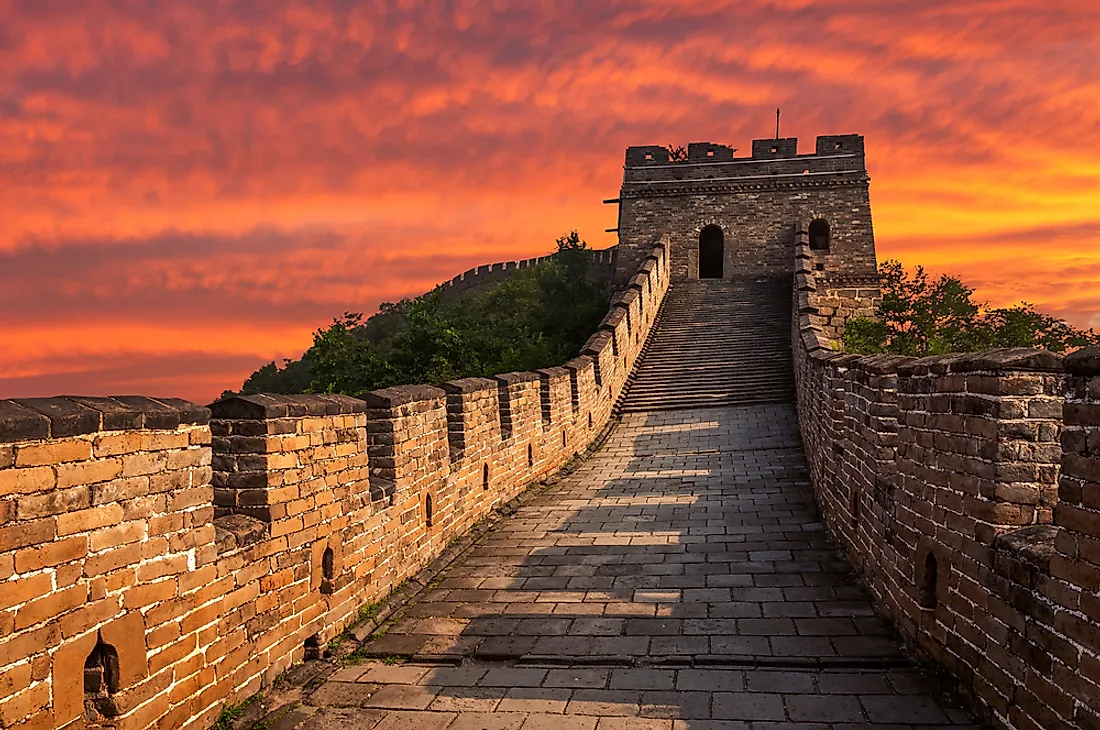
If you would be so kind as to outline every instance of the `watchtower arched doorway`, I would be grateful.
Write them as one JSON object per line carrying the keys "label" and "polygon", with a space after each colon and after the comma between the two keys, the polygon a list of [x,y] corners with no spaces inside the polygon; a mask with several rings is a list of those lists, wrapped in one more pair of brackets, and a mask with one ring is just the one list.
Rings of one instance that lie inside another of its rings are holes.
{"label": "watchtower arched doorway", "polygon": [[724,278],[724,235],[721,227],[712,224],[705,227],[700,231],[699,240],[699,278]]}

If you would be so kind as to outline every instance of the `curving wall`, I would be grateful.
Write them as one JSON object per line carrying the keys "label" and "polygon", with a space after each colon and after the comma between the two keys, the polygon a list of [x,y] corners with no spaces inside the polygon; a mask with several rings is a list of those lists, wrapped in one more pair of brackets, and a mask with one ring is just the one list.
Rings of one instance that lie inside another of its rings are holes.
{"label": "curving wall", "polygon": [[267,685],[291,664],[317,652],[358,617],[360,608],[380,599],[439,555],[447,544],[499,505],[556,470],[599,439],[650,330],[669,284],[669,251],[659,240],[577,359],[546,370],[374,391],[362,400],[341,396],[239,396],[202,408],[183,401],[142,398],[61,398],[0,401],[0,726],[7,728],[76,728],[106,717],[118,728],[209,728],[225,704],[243,700]]}
{"label": "curving wall", "polygon": [[1039,730],[1100,728],[1100,349],[1088,349],[1062,358],[1042,350],[1001,350],[918,359],[885,355],[864,357],[838,353],[834,343],[845,318],[874,303],[877,291],[845,283],[834,285],[816,273],[804,233],[799,235],[795,264],[795,310],[792,333],[798,389],[799,417],[817,499],[830,532],[905,640],[919,655],[947,672],[981,719],[994,727]]}
{"label": "curving wall", "polygon": [[[554,259],[557,253],[529,259],[482,265],[468,270],[441,284],[436,288],[446,297],[456,297],[471,291],[476,291],[489,285],[503,282],[517,272]],[[610,281],[614,274],[618,247],[614,246],[606,249],[588,251],[589,259],[588,277],[596,281]]]}

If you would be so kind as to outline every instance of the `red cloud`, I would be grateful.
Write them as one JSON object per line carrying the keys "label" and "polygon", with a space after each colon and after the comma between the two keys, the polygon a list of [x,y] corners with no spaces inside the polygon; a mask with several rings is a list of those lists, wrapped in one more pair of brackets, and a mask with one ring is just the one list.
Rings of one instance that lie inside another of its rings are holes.
{"label": "red cloud", "polygon": [[879,254],[962,274],[992,301],[1028,299],[1084,325],[1100,317],[1096,203],[1100,194],[1100,147],[1088,144],[1100,120],[1100,80],[1095,73],[1100,7],[1088,0],[1037,7],[1030,0],[868,3],[788,0],[737,2],[413,2],[393,4],[331,2],[86,4],[25,0],[0,4],[0,311],[6,316],[0,364],[20,380],[0,380],[0,395],[49,393],[74,372],[63,352],[89,363],[72,389],[150,385],[147,374],[107,375],[98,357],[154,364],[207,358],[218,367],[164,368],[164,388],[202,400],[238,383],[254,365],[308,345],[310,330],[342,312],[425,290],[471,265],[546,252],[555,237],[574,227],[598,247],[611,245],[614,210],[599,204],[619,187],[625,145],[711,139],[747,148],[750,138],[770,135],[775,105],[784,108],[784,133],[800,136],[853,131],[867,135]]}

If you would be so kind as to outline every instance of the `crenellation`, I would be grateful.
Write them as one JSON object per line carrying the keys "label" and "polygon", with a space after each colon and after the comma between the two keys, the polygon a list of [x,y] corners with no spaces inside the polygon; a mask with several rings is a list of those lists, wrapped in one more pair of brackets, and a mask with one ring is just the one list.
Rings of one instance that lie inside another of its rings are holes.
{"label": "crenellation", "polygon": [[864,140],[861,135],[853,134],[845,135],[825,135],[816,137],[816,154],[820,156],[827,155],[864,155]]}
{"label": "crenellation", "polygon": [[752,141],[752,159],[757,160],[790,159],[797,156],[797,138],[779,138],[775,139],[757,139]]}
{"label": "crenellation", "polygon": [[734,157],[734,149],[725,145],[711,143],[709,142],[689,143],[687,151],[688,155],[688,161],[694,162],[699,161],[707,162],[711,161],[732,160]]}
{"label": "crenellation", "polygon": [[[487,286],[500,283],[508,279],[514,273],[554,259],[558,253],[554,253],[539,257],[515,261],[486,264],[472,268],[439,285],[434,291],[438,291],[445,297],[454,297],[482,290]],[[587,276],[590,280],[603,284],[610,282],[615,270],[617,247],[611,247],[607,249],[585,249],[588,260]]]}
{"label": "crenellation", "polygon": [[563,425],[572,420],[573,410],[571,387],[571,375],[569,370],[564,367],[555,367],[537,370],[540,380],[540,398],[543,430],[548,431],[556,426]]}
{"label": "crenellation", "polygon": [[[180,601],[179,581],[190,569],[209,563],[213,555],[209,439],[194,433],[208,431],[208,411],[173,401],[74,398],[22,400],[18,409],[0,408],[33,427],[6,431],[14,458],[0,474],[16,478],[0,493],[16,507],[0,528],[0,552],[11,560],[4,579],[16,590],[5,591],[1,613],[10,618],[0,662],[4,666],[43,666],[38,684],[12,687],[0,703],[0,716],[14,725],[13,708],[36,712],[22,701],[36,686],[46,689],[45,702],[38,709],[53,727],[62,727],[79,718],[84,708],[84,659],[99,637],[115,646],[126,687],[111,698],[117,708],[136,707],[149,698],[164,697],[164,675],[153,662],[158,647],[203,646],[206,642],[185,627],[162,639],[165,614],[143,609],[159,601]],[[23,470],[16,463],[21,452],[25,461],[42,462]],[[27,412],[43,415],[49,434]],[[147,650],[146,631],[159,642]],[[188,615],[184,604],[174,617]]]}
{"label": "crenellation", "polygon": [[[446,545],[492,511],[587,448],[609,422],[614,402],[641,347],[623,339],[618,359],[601,351],[608,382],[596,386],[594,359],[582,356],[556,369],[453,381],[441,388],[412,385],[373,391],[361,399],[335,395],[255,395],[226,398],[205,409],[172,398],[65,398],[0,401],[0,607],[0,671],[7,681],[0,690],[0,717],[5,727],[80,727],[85,707],[85,665],[97,643],[106,642],[119,654],[120,686],[88,700],[121,728],[211,727],[223,703],[240,701],[265,687],[294,662],[323,653],[328,642],[358,617],[359,607],[379,600],[438,556]],[[622,319],[605,333],[624,338],[626,312],[637,330],[648,329],[652,320],[635,319],[643,295],[654,312],[668,287],[668,265],[652,265],[643,272],[647,287],[612,306]],[[651,264],[667,260],[667,244],[656,246]]]}

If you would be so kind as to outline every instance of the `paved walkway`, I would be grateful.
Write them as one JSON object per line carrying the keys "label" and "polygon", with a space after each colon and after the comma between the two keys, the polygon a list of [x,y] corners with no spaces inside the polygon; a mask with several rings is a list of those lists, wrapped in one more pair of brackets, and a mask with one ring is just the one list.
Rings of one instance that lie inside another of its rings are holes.
{"label": "paved walkway", "polygon": [[792,405],[776,405],[627,414],[604,448],[556,487],[530,503],[475,548],[385,634],[364,648],[378,659],[341,670],[311,694],[290,723],[304,729],[593,730],[735,730],[972,727],[964,713],[934,696],[929,683],[911,668],[828,541],[814,506]]}

